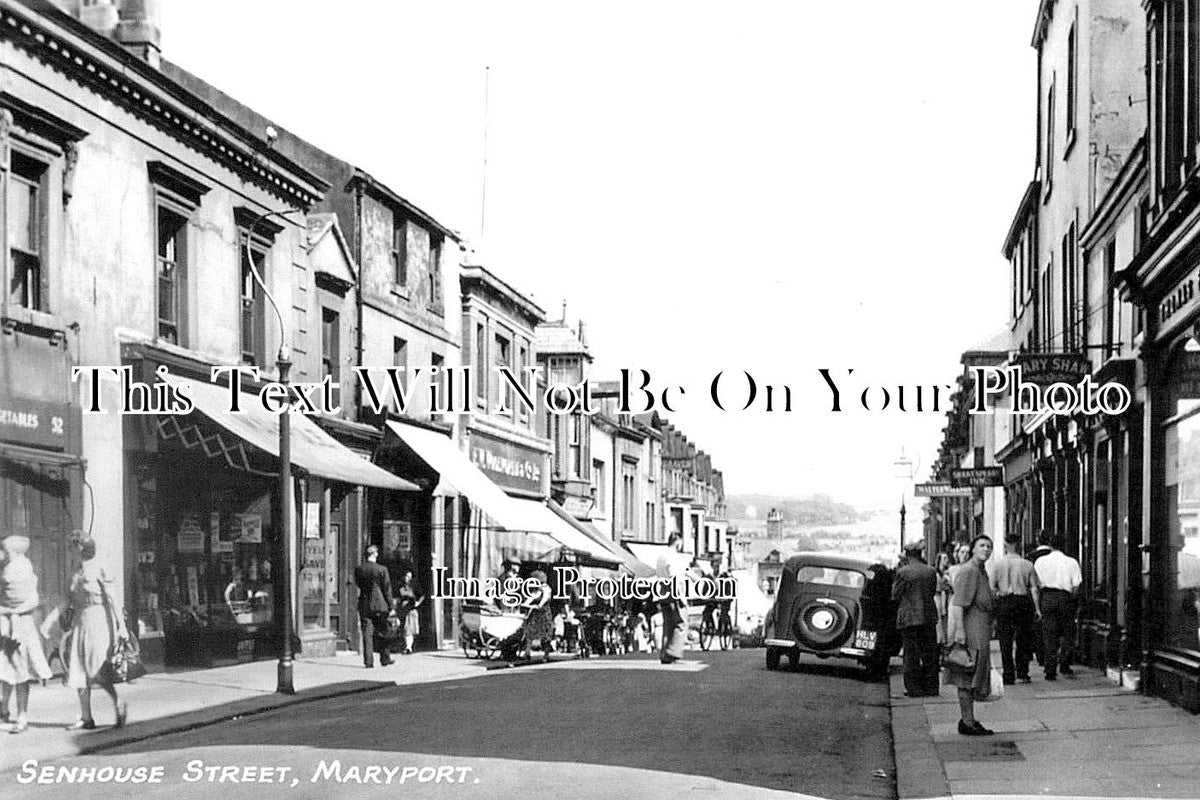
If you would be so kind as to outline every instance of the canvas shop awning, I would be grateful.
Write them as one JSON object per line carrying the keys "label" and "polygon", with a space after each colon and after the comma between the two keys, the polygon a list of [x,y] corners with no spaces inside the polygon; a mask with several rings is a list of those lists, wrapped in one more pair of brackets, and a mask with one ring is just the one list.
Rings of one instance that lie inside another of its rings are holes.
{"label": "canvas shop awning", "polygon": [[[292,413],[290,417],[290,456],[292,465],[311,475],[348,484],[404,491],[420,491],[418,486],[371,463],[340,443],[304,415]],[[257,396],[242,392],[240,402],[241,413],[230,413],[229,408],[229,389],[200,380],[189,380],[173,375],[165,375],[165,381],[177,386],[186,384],[196,411],[238,439],[275,458],[279,458],[279,416],[263,409]],[[186,445],[205,447],[206,451],[219,446],[228,459],[223,444],[212,443],[195,432],[191,441],[175,415],[163,415],[170,432],[172,423]]]}

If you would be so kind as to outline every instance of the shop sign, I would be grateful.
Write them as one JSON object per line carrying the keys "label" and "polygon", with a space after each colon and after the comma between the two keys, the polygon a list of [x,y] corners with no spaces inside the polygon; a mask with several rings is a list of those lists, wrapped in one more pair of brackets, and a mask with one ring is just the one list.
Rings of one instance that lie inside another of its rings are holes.
{"label": "shop sign", "polygon": [[215,554],[220,553],[231,553],[234,551],[233,544],[234,538],[227,534],[228,529],[223,529],[221,525],[221,517],[219,512],[212,512],[209,519],[210,539],[211,552]]}
{"label": "shop sign", "polygon": [[921,483],[914,486],[914,495],[917,497],[969,497],[973,495],[973,490],[969,487],[963,487],[955,486],[949,483]]}
{"label": "shop sign", "polygon": [[304,502],[304,539],[321,539],[320,518],[320,502]]}
{"label": "shop sign", "polygon": [[4,390],[0,390],[0,440],[12,443],[59,451],[66,450],[68,409],[67,404],[40,400],[31,400],[13,397]]}
{"label": "shop sign", "polygon": [[951,487],[999,487],[1004,485],[1002,467],[981,467],[983,468],[959,469],[951,470]]}
{"label": "shop sign", "polygon": [[1090,360],[1086,355],[1075,353],[1051,354],[1031,354],[1025,353],[1014,356],[1012,367],[1020,367],[1022,382],[1035,384],[1045,390],[1056,382],[1074,386],[1093,371]]}
{"label": "shop sign", "polygon": [[543,466],[546,454],[532,448],[473,432],[470,441],[470,456],[473,463],[498,485],[505,488],[538,493],[543,492]]}
{"label": "shop sign", "polygon": [[257,544],[262,542],[262,516],[258,514],[238,514],[233,516],[238,535],[234,543],[246,543]]}

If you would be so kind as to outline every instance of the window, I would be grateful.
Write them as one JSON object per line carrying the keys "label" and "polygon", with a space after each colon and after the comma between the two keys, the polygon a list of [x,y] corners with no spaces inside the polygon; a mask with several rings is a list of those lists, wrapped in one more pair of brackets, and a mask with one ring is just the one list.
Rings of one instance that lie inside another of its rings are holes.
{"label": "window", "polygon": [[495,411],[511,417],[513,403],[512,388],[499,372],[500,367],[512,368],[512,353],[511,340],[505,336],[498,333],[494,335],[492,358],[491,382],[494,388],[493,393],[496,403]]}
{"label": "window", "polygon": [[653,541],[656,533],[655,528],[655,507],[653,502],[646,502],[645,507],[645,531],[644,535],[647,540]]}
{"label": "window", "polygon": [[598,460],[593,460],[592,480],[591,485],[593,498],[595,503],[595,507],[600,516],[607,516],[607,504],[605,482],[605,462]]}
{"label": "window", "polygon": [[[526,370],[527,367],[531,366],[529,362],[529,350],[526,342],[522,340],[519,345],[517,366],[518,376],[518,381],[525,391],[532,396],[533,392]],[[522,404],[519,410],[520,420],[524,423],[529,424],[529,409]]]}
{"label": "window", "polygon": [[1066,127],[1068,139],[1068,145],[1074,138],[1076,127],[1077,81],[1077,63],[1076,25],[1072,24],[1068,34],[1067,47],[1066,123]]}
{"label": "window", "polygon": [[446,384],[443,372],[445,360],[443,356],[437,353],[431,353],[431,370],[430,383],[431,387],[437,387],[437,392],[439,404],[444,407],[449,404],[449,399],[445,395],[445,390]]}
{"label": "window", "polygon": [[487,402],[488,368],[486,349],[486,329],[487,323],[486,318],[480,318],[475,330],[474,359],[476,372],[475,381],[477,406],[486,407]]}
{"label": "window", "polygon": [[569,465],[571,478],[584,478],[583,463],[583,415],[576,412],[570,415],[569,430]]}
{"label": "window", "polygon": [[440,270],[441,257],[443,242],[443,237],[430,234],[430,241],[428,271],[428,302],[431,307],[436,305],[437,299],[437,287]]}
{"label": "window", "polygon": [[264,271],[266,260],[266,252],[252,239],[249,255],[245,246],[245,234],[243,234],[242,245],[239,249],[241,262],[240,322],[241,356],[244,364],[262,366],[266,363],[265,334],[265,300],[255,272],[265,282],[266,278]]}
{"label": "window", "polygon": [[1080,298],[1080,283],[1077,271],[1077,260],[1074,245],[1073,224],[1062,238],[1063,318],[1064,322],[1063,341],[1063,349],[1067,352],[1079,349],[1082,345],[1082,302]]}
{"label": "window", "polygon": [[1042,331],[1041,342],[1043,351],[1048,352],[1052,351],[1057,343],[1054,330],[1051,277],[1052,269],[1052,261],[1049,261],[1044,269],[1042,277]]}
{"label": "window", "polygon": [[[1122,336],[1120,317],[1120,306],[1119,293],[1115,291],[1114,286],[1116,263],[1116,241],[1115,237],[1107,242],[1104,250],[1102,267],[1104,278],[1104,296],[1107,300],[1106,305],[1104,325],[1104,340],[1105,344],[1116,343]],[[1105,351],[1111,354],[1115,351]]]}
{"label": "window", "polygon": [[330,378],[332,382],[337,382],[339,378],[340,324],[340,316],[337,311],[327,308],[322,308],[322,335],[321,339],[322,369],[321,378]]}
{"label": "window", "polygon": [[637,462],[626,459],[622,461],[622,506],[621,527],[623,531],[636,531],[638,501],[636,488],[637,482]]}
{"label": "window", "polygon": [[1048,197],[1050,193],[1053,178],[1055,155],[1055,119],[1056,109],[1055,104],[1056,84],[1056,75],[1052,80],[1048,91],[1046,116],[1046,154],[1044,190],[1044,195]]}
{"label": "window", "polygon": [[[398,377],[402,391],[406,391],[408,379],[406,374],[406,370],[408,365],[407,342],[405,339],[398,337],[393,337],[393,351],[392,366],[399,368],[399,372]],[[399,398],[393,398],[394,405],[397,411],[399,411]]]}
{"label": "window", "polygon": [[157,285],[157,337],[175,344],[185,344],[186,289],[188,268],[187,259],[187,218],[160,201],[157,205],[157,246],[156,257]]}
{"label": "window", "polygon": [[407,223],[403,216],[397,213],[393,217],[393,225],[392,248],[390,257],[393,271],[394,283],[400,287],[407,287],[407,260],[408,256],[407,235]]}
{"label": "window", "polygon": [[45,263],[46,231],[46,164],[13,150],[10,158],[11,168],[6,199],[7,233],[11,270],[8,298],[12,304],[38,311],[48,311]]}

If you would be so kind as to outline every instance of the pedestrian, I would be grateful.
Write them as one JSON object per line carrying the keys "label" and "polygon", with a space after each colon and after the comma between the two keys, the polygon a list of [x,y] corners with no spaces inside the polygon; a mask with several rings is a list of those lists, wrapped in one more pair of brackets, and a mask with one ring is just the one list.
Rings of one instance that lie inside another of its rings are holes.
{"label": "pedestrian", "polygon": [[924,543],[915,542],[905,546],[906,562],[896,572],[892,586],[892,599],[896,606],[896,623],[902,637],[905,693],[909,697],[937,696],[939,692],[938,672],[937,613],[935,602],[938,580],[937,572],[923,560]]}
{"label": "pedestrian", "polygon": [[393,605],[393,598],[390,577],[386,568],[378,564],[379,548],[372,544],[365,549],[365,563],[355,568],[354,579],[359,592],[358,607],[362,637],[362,645],[364,665],[369,669],[374,667],[374,652],[379,652],[381,666],[389,666],[392,662],[387,643],[388,617]]}
{"label": "pedestrian", "polygon": [[113,705],[116,728],[124,727],[127,716],[127,706],[121,702],[107,666],[109,657],[119,640],[129,637],[122,610],[115,602],[113,582],[95,560],[96,544],[92,538],[80,543],[81,566],[72,578],[69,594],[70,629],[64,641],[64,662],[67,670],[66,685],[77,690],[81,714],[75,722],[67,726],[68,730],[91,730],[96,728],[91,705],[92,688],[99,686],[109,697]]}
{"label": "pedestrian", "polygon": [[660,608],[662,615],[662,646],[659,660],[664,664],[670,664],[682,658],[687,639],[687,628],[682,598],[674,596],[675,578],[682,578],[685,572],[682,553],[683,537],[679,532],[673,532],[668,539],[668,550],[660,555],[656,563],[657,578],[671,582],[667,597],[660,599]]}
{"label": "pedestrian", "polygon": [[964,645],[974,655],[975,671],[967,676],[947,670],[947,681],[957,686],[961,716],[958,726],[958,733],[968,736],[989,735],[995,733],[981,725],[974,715],[975,700],[984,700],[990,695],[990,643],[994,609],[994,599],[985,565],[993,550],[992,539],[980,534],[970,544],[971,560],[955,571],[952,601],[948,621],[948,633],[952,642]]}
{"label": "pedestrian", "polygon": [[[1051,552],[1050,542],[1052,537],[1048,531],[1043,529],[1038,532],[1037,539],[1037,547],[1027,552],[1025,557],[1032,563],[1036,565],[1037,559]],[[1044,635],[1042,621],[1039,617],[1035,619],[1032,625],[1033,653],[1039,666],[1044,666],[1044,652],[1043,641]]]}
{"label": "pedestrian", "polygon": [[953,583],[956,573],[971,560],[971,545],[965,542],[959,542],[955,547],[953,553],[953,563],[947,567],[947,573],[951,586],[951,594],[953,591]]}
{"label": "pedestrian", "polygon": [[28,702],[31,682],[51,679],[53,673],[47,661],[43,641],[33,616],[39,605],[38,580],[32,563],[27,556],[30,541],[27,537],[12,535],[0,542],[5,561],[0,571],[0,722],[9,722],[9,702],[15,688],[17,709],[16,721],[8,733],[19,734],[28,728]]}
{"label": "pedestrian", "polygon": [[991,587],[996,597],[996,630],[1000,645],[1002,665],[1002,680],[1005,685],[1014,685],[1018,679],[1023,683],[1030,683],[1029,664],[1033,656],[1034,621],[1041,618],[1040,583],[1032,563],[1019,554],[1021,538],[1017,533],[1005,536],[1005,555],[993,562],[991,573]]}
{"label": "pedestrian", "polygon": [[948,642],[946,631],[949,602],[952,595],[952,586],[948,572],[951,562],[951,554],[942,551],[938,556],[936,569],[938,577],[937,590],[935,597],[935,604],[938,613],[937,632],[937,640],[939,645],[944,645]]}
{"label": "pedestrian", "polygon": [[554,628],[549,605],[552,595],[546,572],[534,569],[529,578],[538,583],[538,593],[536,597],[528,597],[525,605],[527,612],[524,627],[526,655],[526,661],[532,661],[532,643],[537,642],[543,654],[543,662],[550,662],[551,643],[554,632]]}
{"label": "pedestrian", "polygon": [[415,636],[419,633],[419,616],[418,609],[425,599],[413,581],[413,574],[411,569],[405,569],[401,575],[399,584],[395,590],[397,615],[400,623],[400,637],[404,644],[402,654],[408,655],[412,653]]}
{"label": "pedestrian", "polygon": [[1076,605],[1075,599],[1082,581],[1081,570],[1078,561],[1062,552],[1063,542],[1059,537],[1050,542],[1050,552],[1039,557],[1033,565],[1041,585],[1041,603],[1043,638],[1043,664],[1045,680],[1056,680],[1058,671],[1067,676],[1072,676],[1072,636]]}

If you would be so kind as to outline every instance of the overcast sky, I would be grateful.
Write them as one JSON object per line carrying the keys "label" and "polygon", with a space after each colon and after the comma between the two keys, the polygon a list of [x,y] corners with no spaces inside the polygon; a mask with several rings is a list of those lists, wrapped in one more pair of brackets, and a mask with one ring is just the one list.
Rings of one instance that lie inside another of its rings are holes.
{"label": "overcast sky", "polygon": [[[565,298],[569,321],[585,319],[599,379],[627,366],[651,371],[657,384],[685,387],[675,420],[724,472],[729,493],[829,494],[852,503],[897,506],[903,486],[893,465],[903,448],[924,474],[936,454],[945,414],[853,411],[863,386],[953,384],[962,351],[996,331],[1007,319],[1007,268],[999,248],[1034,166],[1035,54],[1029,43],[1038,1],[872,0],[856,3],[413,3],[291,0],[174,0],[163,4],[163,54],[297,134],[366,170],[476,243],[487,265],[558,318]],[[708,382],[720,370],[750,370],[761,386],[792,387],[793,412],[716,411],[708,397]],[[480,237],[485,67],[490,66],[486,226]],[[847,411],[832,414],[822,367],[837,379]]]}

